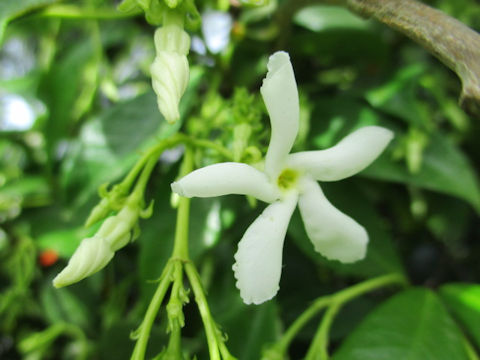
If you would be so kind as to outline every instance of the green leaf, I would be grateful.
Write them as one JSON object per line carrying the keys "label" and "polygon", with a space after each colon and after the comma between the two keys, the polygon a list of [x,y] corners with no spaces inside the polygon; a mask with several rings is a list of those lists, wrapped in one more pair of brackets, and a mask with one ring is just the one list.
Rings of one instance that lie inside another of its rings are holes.
{"label": "green leaf", "polygon": [[0,2],[0,46],[2,42],[5,29],[9,21],[30,11],[55,2],[59,0],[4,0]]}
{"label": "green leaf", "polygon": [[86,229],[81,227],[79,228],[58,229],[53,231],[48,231],[36,237],[35,241],[38,247],[43,250],[54,250],[60,257],[67,258],[71,257],[80,243],[82,239],[94,234],[94,229]]}
{"label": "green leaf", "polygon": [[26,176],[8,183],[4,186],[0,188],[0,199],[2,199],[0,209],[2,209],[6,201],[5,199],[13,198],[20,199],[23,207],[43,205],[49,201],[50,191],[48,184],[45,178],[40,176]]}
{"label": "green leaf", "polygon": [[77,325],[80,327],[85,329],[92,325],[93,315],[88,311],[88,307],[70,288],[56,289],[49,283],[43,287],[41,295],[41,301],[45,318],[52,324],[63,322]]}
{"label": "green leaf", "polygon": [[82,86],[85,81],[85,77],[86,71],[90,65],[97,57],[96,40],[94,36],[83,35],[75,42],[71,46],[66,48],[55,61],[43,79],[40,86],[40,93],[49,110],[49,115],[45,124],[45,133],[46,137],[48,154],[51,158],[55,157],[58,141],[69,136],[74,118],[74,113],[79,111],[77,103],[78,99],[82,97]]}
{"label": "green leaf", "polygon": [[342,7],[319,5],[316,5],[303,8],[295,14],[294,19],[295,23],[308,29],[315,32],[336,29],[364,29],[369,27],[369,21],[363,19],[353,14],[353,13]]}
{"label": "green leaf", "polygon": [[436,295],[431,291],[424,289],[411,289],[398,294],[384,303],[371,313],[367,317],[350,335],[334,355],[333,360],[360,360],[395,359],[424,360],[428,359],[441,360],[459,360],[468,359],[462,334]]}
{"label": "green leaf", "polygon": [[388,113],[399,117],[409,123],[413,124],[422,128],[429,123],[430,117],[428,113],[422,108],[421,103],[418,99],[419,77],[425,73],[425,65],[421,64],[414,64],[403,68],[393,75],[393,77],[383,85],[367,92],[366,98],[372,106]]}
{"label": "green leaf", "polygon": [[382,156],[373,164],[362,173],[365,175],[388,181],[400,182],[418,186],[427,189],[440,192],[461,198],[469,203],[475,208],[477,212],[480,212],[480,189],[478,179],[470,162],[464,153],[454,144],[441,133],[434,133],[430,135],[429,144],[425,149],[423,156],[422,165],[419,172],[414,174],[410,173],[403,163],[392,161],[387,153]]}
{"label": "green leaf", "polygon": [[480,285],[474,284],[448,284],[441,287],[439,291],[442,298],[450,310],[454,317],[458,319],[478,347],[479,349],[480,347]]}

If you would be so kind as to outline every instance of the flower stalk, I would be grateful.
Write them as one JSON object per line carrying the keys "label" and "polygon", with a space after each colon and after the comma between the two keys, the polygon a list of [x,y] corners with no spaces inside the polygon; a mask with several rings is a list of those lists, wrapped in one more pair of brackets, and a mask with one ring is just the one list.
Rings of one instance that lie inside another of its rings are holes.
{"label": "flower stalk", "polygon": [[307,360],[328,359],[328,336],[330,329],[335,317],[342,307],[350,301],[369,292],[373,291],[386,286],[399,285],[404,286],[408,285],[407,279],[401,274],[394,273],[370,279],[342,290],[334,294],[320,297],[315,300],[289,327],[278,341],[266,349],[263,354],[262,360],[283,359],[290,344],[301,329],[321,311],[326,308],[328,308],[320,324],[305,358]]}

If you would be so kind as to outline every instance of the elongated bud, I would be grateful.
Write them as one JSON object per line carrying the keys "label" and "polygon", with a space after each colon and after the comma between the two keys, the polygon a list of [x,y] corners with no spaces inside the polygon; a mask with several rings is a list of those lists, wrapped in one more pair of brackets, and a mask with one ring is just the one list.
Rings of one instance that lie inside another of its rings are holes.
{"label": "elongated bud", "polygon": [[110,262],[113,257],[115,252],[128,244],[132,238],[132,231],[137,223],[141,210],[135,199],[127,202],[120,212],[116,216],[111,216],[105,220],[95,235],[95,236],[82,240],[66,267],[59,273],[53,281],[55,287],[63,287],[77,282],[97,272],[106,266]]}
{"label": "elongated bud", "polygon": [[180,118],[178,107],[180,100],[184,93],[188,84],[189,76],[189,65],[186,55],[188,54],[190,46],[190,36],[184,31],[182,27],[176,24],[169,24],[156,30],[154,38],[156,50],[156,57],[151,66],[152,85],[157,97],[158,106],[161,113],[170,124],[176,121]]}
{"label": "elongated bud", "polygon": [[114,256],[114,251],[112,251],[110,246],[104,239],[96,236],[83,240],[69,261],[68,265],[54,278],[53,285],[58,288],[66,286],[77,282],[97,272],[107,265]]}

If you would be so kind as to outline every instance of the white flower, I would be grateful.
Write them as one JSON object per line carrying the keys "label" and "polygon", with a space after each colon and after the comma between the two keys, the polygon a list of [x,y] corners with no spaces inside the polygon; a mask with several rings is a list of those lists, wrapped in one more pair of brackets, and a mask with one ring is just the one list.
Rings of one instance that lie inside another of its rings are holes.
{"label": "white flower", "polygon": [[208,197],[229,194],[251,195],[270,204],[248,228],[240,242],[235,256],[236,262],[233,268],[243,302],[258,304],[270,299],[278,292],[281,272],[283,244],[289,221],[297,203],[308,235],[316,251],[328,258],[347,263],[365,258],[368,236],[363,227],[333,206],[326,198],[316,180],[325,181],[336,181],[353,175],[364,169],[378,157],[393,137],[392,131],[376,126],[368,126],[355,131],[330,149],[289,154],[298,132],[299,116],[299,106],[296,82],[288,54],[284,52],[278,52],[269,57],[268,72],[261,88],[261,92],[270,116],[272,131],[269,147],[266,156],[264,173],[246,164],[228,162],[212,165],[194,171],[171,185],[173,191],[185,197]]}

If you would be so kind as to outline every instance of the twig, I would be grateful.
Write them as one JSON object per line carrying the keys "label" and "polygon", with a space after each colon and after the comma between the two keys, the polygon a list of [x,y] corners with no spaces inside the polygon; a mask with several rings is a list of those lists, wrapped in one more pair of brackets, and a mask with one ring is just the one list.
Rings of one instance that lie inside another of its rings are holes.
{"label": "twig", "polygon": [[401,32],[423,46],[458,75],[462,83],[462,90],[459,101],[464,111],[480,119],[480,34],[471,29],[464,24],[440,11],[414,0],[343,0],[341,5],[346,5],[352,11],[363,16],[372,17],[392,28]]}

